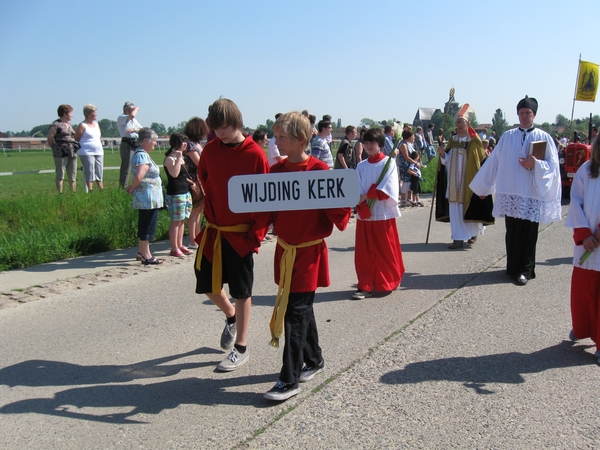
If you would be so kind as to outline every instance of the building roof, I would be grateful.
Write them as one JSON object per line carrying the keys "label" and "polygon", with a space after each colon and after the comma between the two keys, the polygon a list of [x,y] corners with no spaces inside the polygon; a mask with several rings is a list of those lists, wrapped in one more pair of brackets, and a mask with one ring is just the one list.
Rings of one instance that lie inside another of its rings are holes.
{"label": "building roof", "polygon": [[431,120],[431,119],[433,115],[438,109],[439,108],[418,108],[415,118],[414,122],[421,121]]}

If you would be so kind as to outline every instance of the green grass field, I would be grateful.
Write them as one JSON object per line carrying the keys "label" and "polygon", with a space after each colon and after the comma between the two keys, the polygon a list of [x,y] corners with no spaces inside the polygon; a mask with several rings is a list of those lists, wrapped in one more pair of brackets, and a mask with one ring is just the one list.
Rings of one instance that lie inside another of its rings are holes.
{"label": "green grass field", "polygon": [[[12,150],[6,150],[4,153],[0,151],[0,172],[16,172],[36,170],[54,170],[54,161],[50,150],[43,151],[39,150],[28,150],[20,152]],[[111,149],[106,147],[104,157],[104,167],[116,167],[120,165],[120,156],[118,148]],[[162,154],[165,150],[160,151],[157,149],[152,153],[157,161],[162,161]]]}
{"label": "green grass field", "polygon": [[[0,271],[28,267],[38,264],[115,249],[137,246],[137,212],[131,208],[131,197],[118,187],[119,170],[104,170],[104,191],[95,190],[86,194],[83,188],[82,173],[79,169],[77,179],[77,192],[73,193],[65,180],[62,196],[56,191],[54,173],[35,173],[0,176]],[[8,152],[6,157],[0,152],[0,172],[23,172],[55,169],[51,152],[34,151]],[[437,161],[436,157],[423,172],[423,192],[432,192]],[[166,211],[160,211],[156,240],[168,239],[169,218]],[[104,167],[117,167],[121,164],[118,150],[105,149]],[[155,149],[150,156],[159,164],[163,162],[164,149]]]}
{"label": "green grass field", "polygon": [[[87,194],[83,190],[82,173],[79,169],[77,179],[77,192],[73,193],[65,180],[62,196],[56,191],[54,173],[0,176],[0,271],[26,267],[47,262],[96,253],[112,249],[137,246],[137,212],[131,208],[131,197],[118,187],[119,170],[104,170],[104,191],[95,190]],[[50,152],[30,151],[0,156],[0,172],[45,170],[54,168],[54,163]],[[160,211],[156,240],[168,238],[169,219],[166,211]],[[105,167],[120,166],[120,156],[107,149],[105,153]],[[162,162],[163,152],[155,149],[151,156],[158,162]]]}

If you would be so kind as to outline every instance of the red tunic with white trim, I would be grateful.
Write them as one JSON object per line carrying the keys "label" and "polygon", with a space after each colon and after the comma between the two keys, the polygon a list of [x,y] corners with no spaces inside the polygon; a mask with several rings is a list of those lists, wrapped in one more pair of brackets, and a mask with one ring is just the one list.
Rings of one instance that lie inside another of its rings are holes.
{"label": "red tunic with white trim", "polygon": [[390,291],[398,288],[405,270],[401,250],[396,221],[400,214],[397,204],[398,186],[398,179],[396,167],[392,160],[387,172],[380,183],[376,185],[378,178],[385,166],[386,159],[381,152],[358,164],[357,169],[359,177],[360,193],[376,200],[373,209],[369,212],[365,202],[361,203],[357,208],[359,215],[356,227],[355,260],[355,267],[358,280],[357,289],[367,291]]}
{"label": "red tunic with white trim", "polygon": [[573,271],[571,285],[571,310],[573,331],[576,338],[581,339],[590,337],[596,344],[597,348],[600,343],[600,248],[594,249],[587,259],[580,265],[580,261],[585,252],[583,245],[584,239],[595,234],[600,226],[600,177],[591,179],[590,172],[591,160],[581,166],[576,174],[571,187],[571,200],[565,224],[573,229],[574,247]]}

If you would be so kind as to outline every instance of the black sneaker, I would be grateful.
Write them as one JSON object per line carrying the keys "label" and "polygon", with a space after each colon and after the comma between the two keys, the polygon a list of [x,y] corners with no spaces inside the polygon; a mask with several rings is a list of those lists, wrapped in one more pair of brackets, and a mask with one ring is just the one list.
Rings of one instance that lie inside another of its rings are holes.
{"label": "black sneaker", "polygon": [[296,395],[300,392],[298,385],[292,384],[287,384],[282,382],[278,380],[272,389],[264,394],[264,398],[269,400],[276,401],[283,401],[288,399]]}
{"label": "black sneaker", "polygon": [[372,292],[362,290],[358,289],[352,296],[352,299],[359,300],[367,298],[372,296]]}
{"label": "black sneaker", "polygon": [[302,370],[299,378],[299,382],[303,383],[309,381],[324,370],[324,361],[322,361],[318,366],[314,367],[312,367],[304,366]]}

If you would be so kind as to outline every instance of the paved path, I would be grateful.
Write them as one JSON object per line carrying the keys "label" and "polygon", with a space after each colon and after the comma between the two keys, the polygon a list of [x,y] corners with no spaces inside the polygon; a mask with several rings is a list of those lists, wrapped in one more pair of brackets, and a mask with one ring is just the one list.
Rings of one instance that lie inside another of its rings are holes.
{"label": "paved path", "polygon": [[276,289],[271,276],[274,242],[266,242],[255,259],[256,281],[249,340],[250,362],[228,375],[213,371],[225,354],[217,348],[224,317],[207,299],[193,294],[194,280],[190,258],[147,269],[124,260],[108,271],[126,270],[126,276],[81,285],[18,304],[10,303],[0,313],[0,447],[8,449],[153,448],[374,448],[598,448],[600,441],[598,383],[600,374],[589,339],[573,344],[564,340],[571,328],[568,304],[572,245],[569,231],[560,222],[540,230],[537,277],[525,287],[514,286],[504,275],[504,221],[490,228],[471,250],[448,251],[449,225],[433,224],[429,245],[423,244],[427,227],[428,209],[406,210],[398,223],[407,272],[398,292],[361,301],[348,300],[355,287],[353,263],[353,227],[328,239],[332,286],[318,291],[315,308],[326,365],[326,372],[304,385],[302,394],[281,404],[268,403],[261,396],[276,381],[282,350],[270,348],[268,325]]}

